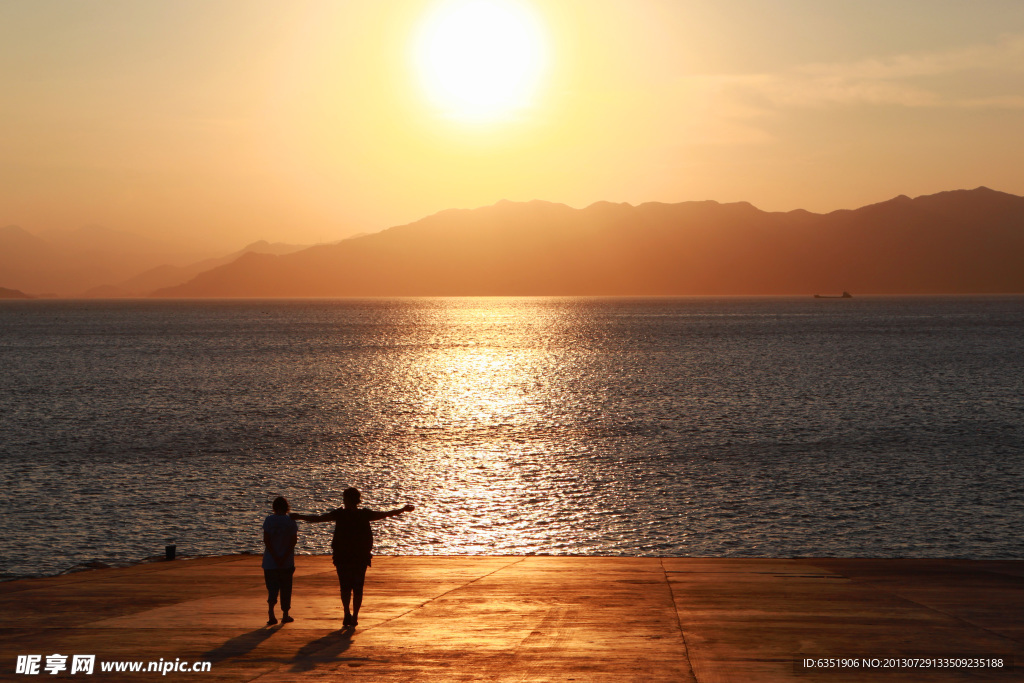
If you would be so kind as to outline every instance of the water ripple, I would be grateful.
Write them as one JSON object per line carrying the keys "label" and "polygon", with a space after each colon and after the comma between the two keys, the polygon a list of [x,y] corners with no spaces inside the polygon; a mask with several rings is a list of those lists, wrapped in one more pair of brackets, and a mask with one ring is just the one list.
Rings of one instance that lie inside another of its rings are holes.
{"label": "water ripple", "polygon": [[[273,495],[287,495],[296,509],[320,513],[340,504],[340,492],[350,484],[364,489],[366,505],[383,509],[414,501],[417,512],[378,524],[378,552],[407,554],[528,553],[627,555],[1024,557],[1019,532],[1024,505],[1024,299],[993,298],[827,301],[784,299],[433,299],[355,301],[70,303],[28,302],[0,306],[0,480],[9,502],[0,529],[9,541],[0,550],[0,571],[6,575],[53,573],[76,563],[125,561],[157,554],[172,540],[185,555],[260,551],[260,524]],[[303,525],[299,552],[327,553],[331,534],[327,525]]]}

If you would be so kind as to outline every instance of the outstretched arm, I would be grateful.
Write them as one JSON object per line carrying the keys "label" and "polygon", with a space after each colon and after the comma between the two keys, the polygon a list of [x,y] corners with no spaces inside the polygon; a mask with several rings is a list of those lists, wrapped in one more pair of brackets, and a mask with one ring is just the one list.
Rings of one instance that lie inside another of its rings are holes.
{"label": "outstretched arm", "polygon": [[408,504],[403,507],[398,509],[387,511],[376,511],[370,514],[370,520],[374,521],[399,515],[405,512],[410,512],[415,509],[413,505]]}
{"label": "outstretched arm", "polygon": [[304,515],[297,513],[292,513],[289,515],[292,520],[309,522],[312,523],[316,523],[330,521],[334,519],[330,514],[318,515]]}

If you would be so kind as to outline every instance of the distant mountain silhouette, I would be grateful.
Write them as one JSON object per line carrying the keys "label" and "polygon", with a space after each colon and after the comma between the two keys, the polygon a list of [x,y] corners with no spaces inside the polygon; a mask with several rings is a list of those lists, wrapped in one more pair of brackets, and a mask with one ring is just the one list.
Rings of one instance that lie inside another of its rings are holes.
{"label": "distant mountain silhouette", "polygon": [[245,253],[254,252],[281,255],[304,249],[309,246],[259,241],[231,254],[214,258],[206,251],[173,245],[130,233],[97,226],[88,226],[72,230],[51,230],[36,235],[18,226],[0,227],[0,281],[39,296],[41,292],[50,292],[49,296],[100,298],[143,297],[157,289],[183,284],[204,271],[229,263]]}
{"label": "distant mountain silhouette", "polygon": [[0,299],[31,299],[33,297],[19,290],[11,289],[0,287]]}
{"label": "distant mountain silhouette", "polygon": [[55,292],[63,296],[76,296],[91,288],[128,278],[142,271],[167,263],[190,263],[209,255],[205,252],[177,247],[132,234],[95,226],[65,231],[50,231],[41,235],[35,235],[17,226],[0,227],[0,280],[28,292]]}
{"label": "distant mountain silhouette", "polygon": [[185,266],[160,265],[115,285],[104,285],[90,289],[82,295],[87,298],[110,298],[143,297],[157,289],[175,286],[187,282],[202,272],[230,263],[246,253],[256,253],[278,255],[289,254],[306,248],[309,246],[280,243],[272,243],[262,240],[253,243],[225,257],[208,259]]}
{"label": "distant mountain silhouette", "polygon": [[507,203],[471,210],[447,210],[410,224],[331,245],[318,246],[283,256],[247,253],[231,263],[200,274],[184,285],[157,290],[156,297],[319,297],[473,295],[732,295],[799,294],[849,290],[856,295],[894,293],[1024,293],[1024,198],[981,187],[915,198],[901,197],[859,209],[820,214],[799,210],[783,213],[764,212],[747,203],[688,202],[676,204],[648,203],[637,206],[600,202],[580,210],[548,202]]}

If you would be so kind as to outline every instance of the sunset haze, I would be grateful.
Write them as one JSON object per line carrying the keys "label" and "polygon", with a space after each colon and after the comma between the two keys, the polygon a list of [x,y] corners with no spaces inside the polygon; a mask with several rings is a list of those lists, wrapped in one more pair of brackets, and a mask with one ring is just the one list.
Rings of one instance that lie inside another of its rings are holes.
{"label": "sunset haze", "polygon": [[[440,211],[538,199],[581,209],[595,202],[746,201],[765,211],[853,209],[901,195],[916,196],[983,186],[1020,196],[1024,188],[1024,5],[1016,1],[956,2],[949,0],[824,4],[807,0],[644,3],[520,0],[354,2],[62,2],[5,2],[0,9],[0,73],[6,90],[0,110],[0,226],[15,225],[34,234],[97,225],[187,247],[231,253],[256,240],[310,245],[413,222]],[[449,44],[460,31],[471,33],[455,56],[428,51],[432,34]],[[473,49],[488,70],[465,74],[426,71],[473,60]],[[480,73],[494,74],[484,94],[471,90]],[[438,23],[445,12],[464,19]],[[486,34],[510,25],[515,32]],[[487,44],[505,47],[485,55]]]}

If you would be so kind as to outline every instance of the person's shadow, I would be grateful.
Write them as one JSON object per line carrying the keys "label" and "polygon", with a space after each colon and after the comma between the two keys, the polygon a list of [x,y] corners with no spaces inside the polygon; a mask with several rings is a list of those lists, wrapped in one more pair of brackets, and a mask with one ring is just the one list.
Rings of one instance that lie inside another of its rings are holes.
{"label": "person's shadow", "polygon": [[294,656],[292,660],[291,672],[305,672],[314,669],[319,664],[329,663],[337,660],[351,645],[351,637],[354,631],[348,626],[328,634],[303,646]]}
{"label": "person's shadow", "polygon": [[254,631],[240,635],[227,641],[215,649],[205,653],[200,658],[215,663],[231,658],[244,656],[253,650],[279,630],[281,625],[271,628],[264,627]]}

